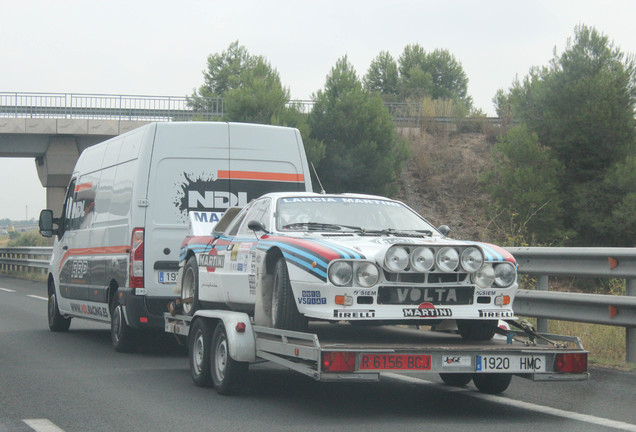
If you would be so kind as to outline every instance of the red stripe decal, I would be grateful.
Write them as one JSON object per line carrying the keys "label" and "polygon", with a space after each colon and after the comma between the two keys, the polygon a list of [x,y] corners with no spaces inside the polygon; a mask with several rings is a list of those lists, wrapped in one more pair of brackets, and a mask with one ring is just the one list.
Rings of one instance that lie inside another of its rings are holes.
{"label": "red stripe decal", "polygon": [[240,171],[236,171],[218,170],[218,178],[223,179],[235,179],[258,180],[268,180],[288,182],[304,182],[304,174],[273,173],[269,172]]}

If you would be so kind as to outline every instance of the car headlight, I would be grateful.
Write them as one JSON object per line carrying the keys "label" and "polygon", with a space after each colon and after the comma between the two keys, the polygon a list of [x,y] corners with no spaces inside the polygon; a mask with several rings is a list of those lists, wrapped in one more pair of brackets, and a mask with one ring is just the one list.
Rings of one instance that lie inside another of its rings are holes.
{"label": "car headlight", "polygon": [[353,276],[353,271],[352,267],[351,262],[343,261],[338,261],[332,263],[329,268],[328,273],[329,279],[333,285],[338,286],[350,286]]}
{"label": "car headlight", "polygon": [[491,265],[483,265],[480,269],[475,272],[472,277],[475,284],[482,288],[490,288],[495,280],[495,271]]}
{"label": "car headlight", "polygon": [[462,252],[461,257],[461,267],[466,271],[471,273],[477,271],[482,266],[484,261],[484,257],[480,249],[473,247],[468,247]]}
{"label": "car headlight", "polygon": [[388,270],[395,272],[400,272],[405,270],[408,265],[409,261],[409,254],[406,248],[398,246],[393,246],[387,250],[385,258],[385,264]]}
{"label": "car headlight", "polygon": [[455,248],[449,247],[442,247],[438,252],[436,256],[436,262],[437,266],[441,271],[446,272],[453,272],[457,268],[460,259],[459,254]]}
{"label": "car headlight", "polygon": [[362,287],[370,287],[374,285],[378,282],[380,275],[379,270],[377,266],[371,263],[367,262],[363,262],[356,265],[355,274],[355,279],[357,284]]}
{"label": "car headlight", "polygon": [[430,270],[433,266],[435,262],[435,257],[434,253],[430,248],[422,247],[418,247],[411,253],[410,258],[411,265],[413,269],[422,272],[426,272]]}
{"label": "car headlight", "polygon": [[516,270],[514,266],[510,263],[503,263],[499,264],[496,264],[494,268],[494,273],[495,277],[494,281],[497,286],[502,288],[506,288],[513,284],[516,278]]}

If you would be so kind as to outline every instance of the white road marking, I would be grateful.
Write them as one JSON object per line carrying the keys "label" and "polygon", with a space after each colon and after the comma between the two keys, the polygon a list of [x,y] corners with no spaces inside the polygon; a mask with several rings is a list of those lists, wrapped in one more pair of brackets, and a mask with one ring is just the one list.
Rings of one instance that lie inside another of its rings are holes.
{"label": "white road marking", "polygon": [[389,373],[383,374],[383,376],[412,383],[417,383],[439,388],[449,392],[463,392],[473,397],[507,406],[533,411],[541,413],[584,422],[631,432],[636,432],[636,425],[604,418],[554,408],[507,398],[503,396],[499,396],[480,393],[468,388],[453,387],[423,379]]}
{"label": "white road marking", "polygon": [[27,297],[29,297],[41,300],[48,301],[48,298],[40,296],[34,295],[27,295]]}
{"label": "white road marking", "polygon": [[47,419],[23,419],[23,422],[27,424],[29,427],[37,432],[66,432],[57,426],[53,423]]}
{"label": "white road marking", "polygon": [[10,292],[13,293],[17,291],[5,288],[1,288],[0,286],[0,291]]}

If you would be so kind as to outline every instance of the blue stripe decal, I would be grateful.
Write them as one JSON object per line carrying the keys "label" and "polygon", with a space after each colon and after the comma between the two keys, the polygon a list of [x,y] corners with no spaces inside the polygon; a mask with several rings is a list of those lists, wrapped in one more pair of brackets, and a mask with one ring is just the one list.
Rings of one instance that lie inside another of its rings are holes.
{"label": "blue stripe decal", "polygon": [[[262,243],[264,246],[277,246],[281,248],[281,249],[285,249],[291,252],[293,252],[310,260],[315,261],[319,264],[326,268],[328,264],[324,259],[318,258],[320,256],[316,254],[311,254],[301,249],[291,246],[286,243],[271,241],[265,241],[261,240],[257,247],[260,248]],[[263,248],[266,250],[267,248]]]}
{"label": "blue stripe decal", "polygon": [[316,242],[337,252],[341,255],[346,259],[363,259],[363,257],[359,254],[353,250],[324,240],[313,240]]}
{"label": "blue stripe decal", "polygon": [[488,262],[489,261],[504,261],[504,260],[503,256],[493,249],[482,243],[476,242],[470,242],[470,241],[466,243],[468,243],[479,246],[483,251],[486,256]]}
{"label": "blue stripe decal", "polygon": [[323,271],[317,268],[314,268],[308,263],[299,259],[292,255],[283,251],[284,258],[294,264],[306,270],[309,270],[310,273],[315,273],[320,276],[323,281],[326,280],[327,274]]}

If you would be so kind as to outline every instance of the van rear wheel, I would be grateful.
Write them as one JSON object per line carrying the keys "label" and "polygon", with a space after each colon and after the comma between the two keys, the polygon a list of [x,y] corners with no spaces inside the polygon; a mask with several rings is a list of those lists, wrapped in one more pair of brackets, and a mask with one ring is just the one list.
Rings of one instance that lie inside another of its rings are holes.
{"label": "van rear wheel", "polygon": [[135,332],[126,322],[124,314],[123,307],[120,303],[116,303],[111,312],[111,340],[115,351],[124,353],[132,351],[135,340]]}

